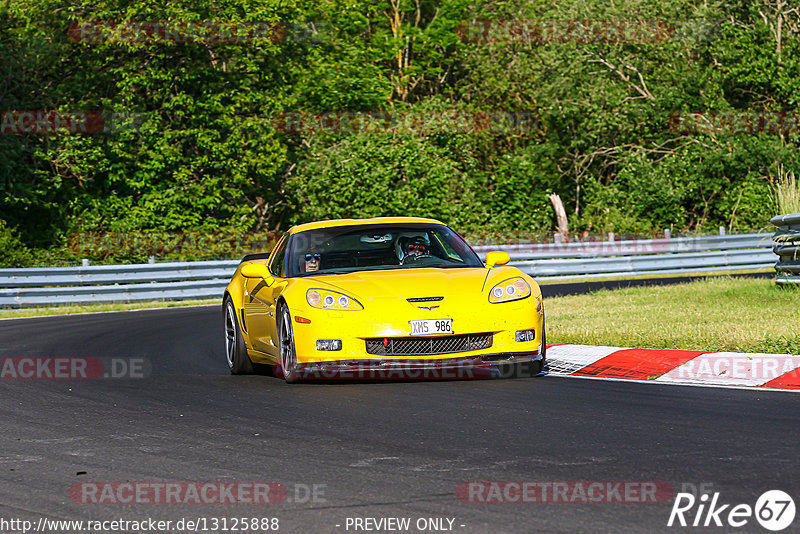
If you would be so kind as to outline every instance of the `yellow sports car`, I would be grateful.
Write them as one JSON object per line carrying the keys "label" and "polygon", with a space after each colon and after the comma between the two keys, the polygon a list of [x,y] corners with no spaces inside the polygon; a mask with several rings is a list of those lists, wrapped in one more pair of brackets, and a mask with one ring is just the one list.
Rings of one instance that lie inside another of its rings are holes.
{"label": "yellow sports car", "polygon": [[536,281],[518,269],[507,265],[510,255],[500,251],[488,252],[484,263],[457,233],[439,221],[421,218],[399,217],[389,218],[331,220],[295,226],[284,235],[270,253],[245,256],[225,291],[223,303],[227,363],[232,374],[252,373],[253,364],[273,365],[288,383],[306,379],[363,378],[376,379],[473,378],[497,376],[530,376],[542,373],[545,361],[545,323],[541,291]]}

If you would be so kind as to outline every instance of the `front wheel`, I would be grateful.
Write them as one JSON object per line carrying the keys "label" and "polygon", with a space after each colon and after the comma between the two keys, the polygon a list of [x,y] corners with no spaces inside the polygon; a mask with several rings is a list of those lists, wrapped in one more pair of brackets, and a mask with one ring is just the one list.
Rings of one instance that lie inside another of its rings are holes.
{"label": "front wheel", "polygon": [[248,356],[244,341],[237,321],[235,308],[230,297],[226,297],[224,305],[224,317],[226,360],[231,374],[249,374],[253,372],[253,368],[252,363]]}
{"label": "front wheel", "polygon": [[542,376],[550,372],[547,366],[546,353],[546,337],[545,318],[543,315],[542,320],[542,337],[540,349],[540,353],[542,357],[538,364],[534,370],[531,376]]}
{"label": "front wheel", "polygon": [[291,315],[286,305],[282,305],[278,323],[280,362],[281,367],[284,378],[287,383],[294,383],[298,381],[296,366],[297,362],[291,319]]}

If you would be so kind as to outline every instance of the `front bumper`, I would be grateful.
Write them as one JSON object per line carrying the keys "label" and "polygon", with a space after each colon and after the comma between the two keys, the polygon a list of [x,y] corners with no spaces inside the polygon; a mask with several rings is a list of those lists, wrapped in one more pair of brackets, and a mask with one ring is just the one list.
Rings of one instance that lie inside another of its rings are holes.
{"label": "front bumper", "polygon": [[[414,310],[390,314],[368,313],[364,311],[350,312],[336,312],[325,310],[298,309],[292,312],[295,347],[298,363],[306,364],[356,360],[363,361],[388,360],[392,358],[439,361],[460,358],[490,357],[499,354],[538,354],[542,338],[542,317],[531,304],[535,301],[528,299],[519,303],[510,303],[509,308],[492,308],[488,304],[482,308],[456,310],[451,307],[437,311],[435,315]],[[399,354],[385,355],[370,352],[367,347],[369,340],[385,338],[392,339],[412,339],[409,330],[409,320],[451,318],[455,332],[452,336],[430,336],[444,338],[463,336],[491,335],[491,345],[470,345],[451,350],[431,351],[403,356]],[[317,340],[341,340],[341,350],[334,351],[317,350]],[[535,336],[525,341],[516,341],[515,332],[523,330],[535,330]],[[311,323],[303,323],[295,321],[298,315],[308,319]]]}
{"label": "front bumper", "polygon": [[334,380],[338,379],[349,380],[421,380],[426,379],[451,380],[505,378],[513,376],[515,366],[520,365],[532,365],[544,359],[538,350],[531,352],[499,353],[472,356],[430,359],[384,358],[360,359],[302,363],[297,365],[297,379],[302,380]]}

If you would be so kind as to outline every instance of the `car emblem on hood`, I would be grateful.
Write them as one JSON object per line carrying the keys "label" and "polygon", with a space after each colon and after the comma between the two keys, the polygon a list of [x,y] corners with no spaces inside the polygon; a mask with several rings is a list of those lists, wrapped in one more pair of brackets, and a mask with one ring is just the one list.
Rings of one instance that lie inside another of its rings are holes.
{"label": "car emblem on hood", "polygon": [[[409,299],[405,299],[409,302],[413,304],[419,302],[438,302],[445,299],[444,297],[414,297]],[[416,306],[421,310],[434,310],[439,307],[438,305],[436,306]]]}
{"label": "car emblem on hood", "polygon": [[[435,297],[421,297],[409,298],[405,299],[410,303],[431,302],[438,302],[443,300],[444,296],[437,296]],[[440,307],[437,305],[433,306],[416,306],[420,309],[432,310]]]}

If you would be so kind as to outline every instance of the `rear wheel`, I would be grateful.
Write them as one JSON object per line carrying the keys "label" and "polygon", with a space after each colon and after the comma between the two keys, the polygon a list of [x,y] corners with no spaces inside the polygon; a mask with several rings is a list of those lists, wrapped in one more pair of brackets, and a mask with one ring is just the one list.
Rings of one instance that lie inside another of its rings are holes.
{"label": "rear wheel", "polygon": [[280,359],[280,363],[286,383],[294,383],[298,381],[296,367],[297,361],[290,313],[287,306],[283,305],[280,310],[278,325]]}
{"label": "rear wheel", "polygon": [[226,297],[224,305],[224,317],[226,361],[231,374],[248,374],[253,372],[253,367],[248,355],[241,331],[237,321],[235,308],[230,297]]}

